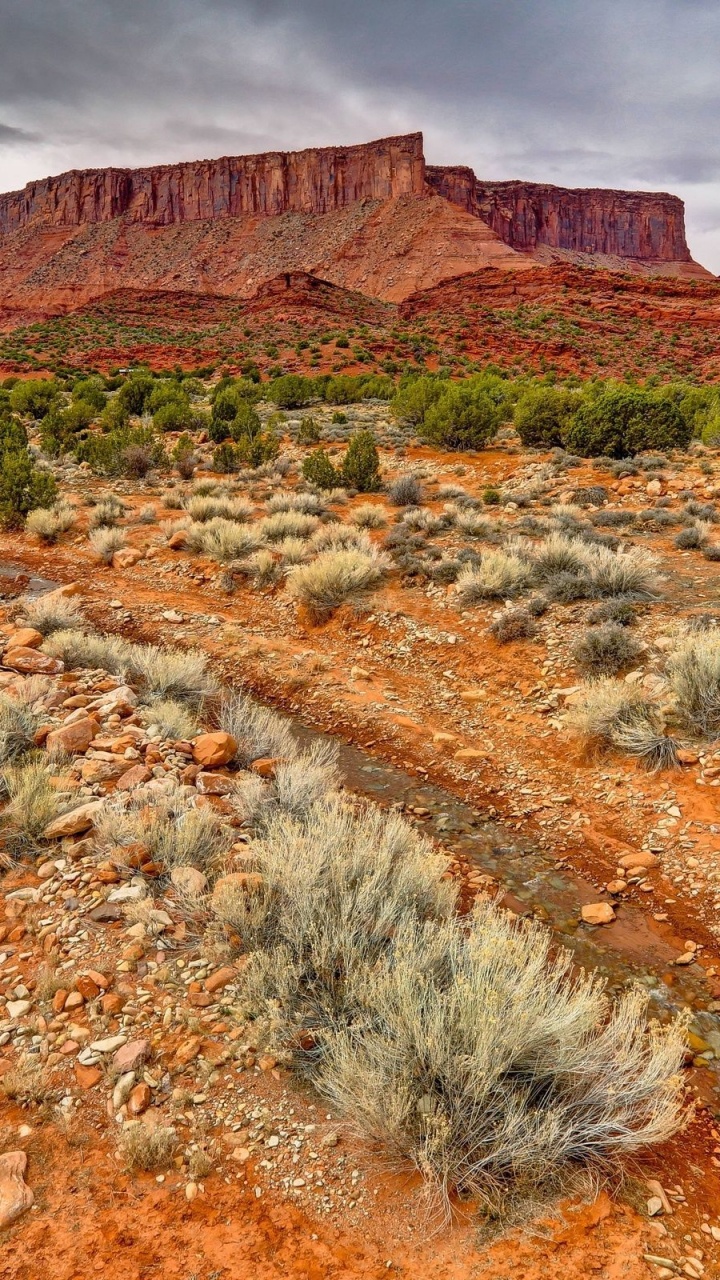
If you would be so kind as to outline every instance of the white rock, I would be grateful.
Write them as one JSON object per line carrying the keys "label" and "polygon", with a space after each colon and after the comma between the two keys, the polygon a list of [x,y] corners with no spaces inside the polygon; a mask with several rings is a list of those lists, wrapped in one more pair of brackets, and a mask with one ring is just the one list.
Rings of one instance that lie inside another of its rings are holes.
{"label": "white rock", "polygon": [[89,1043],[89,1049],[95,1052],[104,1054],[113,1052],[122,1047],[127,1043],[127,1037],[123,1035],[118,1035]]}
{"label": "white rock", "polygon": [[27,999],[21,999],[8,1002],[6,1008],[8,1016],[12,1019],[16,1019],[21,1017],[28,1013],[32,1006],[32,1002]]}

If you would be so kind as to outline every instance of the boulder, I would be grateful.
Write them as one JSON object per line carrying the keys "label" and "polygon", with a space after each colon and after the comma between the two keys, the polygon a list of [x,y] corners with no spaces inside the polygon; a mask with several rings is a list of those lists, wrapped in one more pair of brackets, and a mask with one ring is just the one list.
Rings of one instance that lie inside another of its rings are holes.
{"label": "boulder", "polygon": [[127,1043],[118,1049],[113,1056],[112,1063],[113,1070],[119,1074],[136,1071],[150,1058],[151,1048],[149,1039],[138,1039]]}
{"label": "boulder", "polygon": [[193,760],[204,769],[220,767],[229,763],[236,754],[238,747],[236,740],[229,733],[220,730],[203,734],[193,741]]}
{"label": "boulder", "polygon": [[599,926],[611,923],[616,917],[615,912],[610,904],[606,902],[598,902],[584,905],[581,910],[582,919],[586,924]]}
{"label": "boulder", "polygon": [[112,568],[120,570],[130,568],[143,559],[144,555],[143,551],[137,548],[127,547],[115,552],[112,557]]}
{"label": "boulder", "polygon": [[97,732],[97,723],[86,716],[71,723],[66,724],[48,734],[46,741],[46,747],[49,753],[54,754],[65,753],[71,755],[84,754],[91,743]]}
{"label": "boulder", "polygon": [[12,633],[5,642],[3,648],[9,651],[18,648],[26,648],[37,649],[42,643],[44,638],[42,633],[31,627],[20,628]]}
{"label": "boulder", "polygon": [[0,1230],[8,1227],[33,1205],[34,1199],[32,1191],[23,1181],[27,1166],[27,1156],[24,1151],[18,1150],[0,1154]]}
{"label": "boulder", "polygon": [[93,826],[95,818],[103,806],[103,800],[95,800],[79,806],[62,815],[54,820],[45,828],[43,835],[45,839],[57,839],[81,834],[87,831]]}
{"label": "boulder", "polygon": [[3,654],[2,665],[7,668],[25,674],[37,674],[58,675],[63,673],[64,665],[61,660],[50,656],[30,647],[19,646],[13,649],[8,650]]}
{"label": "boulder", "polygon": [[191,866],[179,866],[172,869],[170,876],[171,882],[178,891],[193,897],[202,895],[207,887],[207,878],[201,871]]}

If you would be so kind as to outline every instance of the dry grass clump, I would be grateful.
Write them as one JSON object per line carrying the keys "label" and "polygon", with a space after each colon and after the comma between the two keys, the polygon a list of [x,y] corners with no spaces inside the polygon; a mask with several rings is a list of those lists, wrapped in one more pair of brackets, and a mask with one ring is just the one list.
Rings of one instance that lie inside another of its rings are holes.
{"label": "dry grass clump", "polygon": [[39,723],[39,717],[31,711],[29,706],[22,701],[0,692],[0,764],[13,763],[34,747],[34,736]]}
{"label": "dry grass clump", "polygon": [[645,548],[630,547],[623,551],[614,551],[604,546],[596,546],[589,549],[589,572],[595,593],[599,596],[631,596],[637,599],[652,599],[656,596],[658,584],[657,558]]}
{"label": "dry grass clump", "polygon": [[448,505],[447,513],[451,518],[456,531],[466,537],[481,539],[491,538],[495,532],[495,525],[492,521],[471,509],[464,509]]}
{"label": "dry grass clump", "polygon": [[419,506],[423,499],[423,487],[419,478],[413,473],[409,473],[400,476],[388,486],[388,496],[391,502],[398,506]]}
{"label": "dry grass clump", "polygon": [[26,1060],[4,1074],[0,1079],[0,1092],[8,1099],[24,1103],[41,1103],[51,1096],[52,1091],[47,1074],[40,1065],[32,1064]]}
{"label": "dry grass clump", "polygon": [[96,504],[92,511],[89,521],[89,528],[92,530],[104,527],[113,527],[125,514],[125,505],[112,494]]}
{"label": "dry grass clump", "polygon": [[141,844],[149,851],[152,862],[160,865],[168,873],[176,866],[192,866],[204,872],[211,872],[218,869],[232,842],[229,829],[213,809],[191,807],[182,789],[178,787],[166,792],[141,795],[131,798],[121,796],[109,800],[96,817],[94,836],[98,848],[121,863],[123,847]]}
{"label": "dry grass clump", "polygon": [[75,522],[75,512],[72,506],[62,501],[50,508],[38,508],[30,512],[26,518],[25,527],[27,532],[36,536],[43,542],[47,544],[54,544],[62,534],[68,531]]}
{"label": "dry grass clump", "polygon": [[22,597],[18,603],[17,611],[23,618],[26,625],[35,629],[45,636],[59,630],[81,628],[84,624],[84,619],[78,602],[73,598],[58,596],[53,592],[35,597]]}
{"label": "dry grass clump", "polygon": [[7,796],[7,802],[0,816],[0,826],[9,855],[16,856],[36,852],[38,844],[47,825],[60,814],[61,808],[58,794],[51,785],[45,760],[30,760],[5,767],[2,774],[2,789]]}
{"label": "dry grass clump", "polygon": [[259,588],[270,586],[278,579],[280,572],[279,562],[269,549],[261,549],[252,554],[246,562],[247,568],[254,585]]}
{"label": "dry grass clump", "polygon": [[642,652],[642,647],[623,625],[610,622],[594,628],[589,628],[574,644],[571,651],[574,660],[588,675],[599,676],[615,675],[635,662]]}
{"label": "dry grass clump", "polygon": [[370,554],[355,547],[323,552],[311,563],[295,567],[288,576],[288,588],[292,596],[304,605],[311,617],[319,621],[325,619],[339,606],[346,603],[359,605],[367,593],[380,584],[390,568],[390,562],[384,554],[374,551]]}
{"label": "dry grass clump", "polygon": [[668,657],[668,675],[682,714],[690,727],[703,735],[716,733],[720,727],[720,636],[710,631],[685,635]]}
{"label": "dry grass clump", "polygon": [[198,705],[217,689],[217,682],[208,668],[208,656],[200,650],[182,650],[146,645],[133,645],[128,647],[129,667],[133,674],[141,679],[147,692],[161,699],[173,699]]}
{"label": "dry grass clump", "polygon": [[559,573],[570,573],[576,576],[584,575],[588,572],[589,548],[579,539],[571,538],[562,533],[555,532],[540,541],[532,550],[533,573],[536,581],[541,583],[550,579]]}
{"label": "dry grass clump", "polygon": [[280,1000],[277,1016],[290,1034],[299,1016],[304,1027],[330,1027],[349,1010],[345,989],[350,974],[363,967],[372,968],[405,918],[431,919],[452,913],[457,891],[451,881],[441,879],[447,862],[397,815],[366,807],[356,812],[334,795],[313,804],[301,817],[280,810],[268,816],[264,835],[248,847],[262,878],[262,887],[250,897],[239,892],[221,906],[222,920],[238,931],[250,956],[248,971],[250,987],[259,1003]]}
{"label": "dry grass clump", "polygon": [[664,720],[659,704],[636,687],[606,678],[586,687],[581,704],[572,710],[569,723],[583,738],[589,747],[600,750],[615,749],[638,758],[649,768],[654,770],[671,767],[677,763],[677,742],[664,734]]}
{"label": "dry grass clump", "polygon": [[378,529],[384,527],[387,523],[387,517],[383,509],[376,504],[368,502],[361,504],[352,511],[349,518],[352,523],[359,528],[366,529]]}
{"label": "dry grass clump", "polygon": [[206,523],[216,518],[220,518],[239,523],[244,523],[252,520],[253,506],[245,498],[218,497],[200,495],[196,493],[185,500],[183,506],[191,520],[198,523]]}
{"label": "dry grass clump", "polygon": [[289,760],[298,755],[298,748],[292,734],[289,722],[268,708],[239,693],[226,693],[221,701],[217,716],[219,727],[234,738],[238,747],[234,762],[240,766],[249,766],[255,759],[266,758]]}
{"label": "dry grass clump", "polygon": [[206,523],[191,524],[187,529],[187,545],[190,550],[203,554],[222,563],[243,558],[259,548],[260,540],[256,528],[245,526],[221,517],[214,517]]}
{"label": "dry grass clump", "polygon": [[538,632],[537,624],[531,613],[526,609],[515,607],[508,607],[492,622],[489,628],[490,633],[498,643],[508,643],[518,639],[526,639],[535,637]]}
{"label": "dry grass clump", "polygon": [[296,817],[304,816],[319,802],[324,799],[339,786],[338,751],[336,745],[330,742],[317,742],[307,751],[293,759],[283,761],[276,769],[273,787],[275,801],[280,808]]}
{"label": "dry grass clump", "polygon": [[61,627],[50,634],[43,643],[42,650],[51,656],[60,658],[68,669],[87,668],[91,670],[101,670],[124,677],[130,665],[130,645],[118,637],[101,635],[94,632],[85,632],[76,627],[69,629]]}
{"label": "dry grass clump", "polygon": [[314,553],[344,549],[356,549],[372,555],[373,549],[373,544],[366,531],[353,525],[338,522],[334,522],[323,526],[316,531],[311,538],[309,544],[311,549]]}
{"label": "dry grass clump", "polygon": [[452,1193],[476,1196],[497,1212],[503,1209],[519,1183],[525,1195],[551,1180],[558,1190],[571,1184],[579,1169],[604,1171],[640,1148],[664,1141],[680,1127],[682,1099],[679,1071],[685,1050],[684,1023],[646,1026],[648,994],[633,989],[612,1005],[595,975],[573,975],[570,952],[551,953],[551,932],[487,905],[478,909],[467,931],[454,919],[426,924],[405,921],[373,969],[353,968],[351,997],[357,1011],[351,1022],[337,1026],[325,1039],[316,1082],[320,1092],[361,1131],[386,1144],[396,1157],[409,1161],[423,1174],[447,1216]]}
{"label": "dry grass clump", "polygon": [[102,563],[110,564],[115,553],[126,546],[127,539],[123,530],[111,527],[103,526],[92,530],[89,534],[89,540],[97,559]]}
{"label": "dry grass clump", "polygon": [[462,606],[471,605],[489,599],[509,598],[522,592],[531,582],[531,572],[528,563],[514,552],[498,549],[485,552],[479,565],[466,564],[456,579],[455,590],[458,601]]}
{"label": "dry grass clump", "polygon": [[298,512],[318,516],[322,514],[326,505],[322,497],[318,494],[306,492],[286,492],[272,495],[267,504],[270,514],[285,512]]}
{"label": "dry grass clump", "polygon": [[409,529],[430,534],[440,532],[444,526],[442,518],[434,514],[428,507],[412,507],[405,510],[402,517],[402,525]]}
{"label": "dry grass clump", "polygon": [[309,548],[307,543],[304,539],[296,537],[288,537],[276,544],[276,551],[281,558],[281,564],[284,569],[302,563],[307,560],[309,553]]}
{"label": "dry grass clump", "polygon": [[151,1129],[141,1121],[134,1121],[123,1126],[118,1140],[118,1150],[128,1171],[141,1171],[150,1172],[168,1167],[178,1146],[177,1134],[172,1127],[158,1126]]}
{"label": "dry grass clump", "polygon": [[276,512],[260,521],[257,527],[258,533],[262,540],[270,542],[277,542],[288,537],[308,538],[318,527],[318,518],[313,515],[294,510]]}
{"label": "dry grass clump", "polygon": [[175,741],[190,741],[201,731],[197,718],[183,703],[170,698],[159,698],[141,709],[142,718],[148,726],[157,726],[165,739]]}

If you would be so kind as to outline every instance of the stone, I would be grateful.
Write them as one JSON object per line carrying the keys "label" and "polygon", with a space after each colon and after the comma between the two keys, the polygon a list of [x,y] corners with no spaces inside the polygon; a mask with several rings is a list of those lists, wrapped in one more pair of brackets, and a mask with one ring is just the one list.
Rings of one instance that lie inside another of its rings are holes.
{"label": "stone", "polygon": [[581,911],[582,920],[587,924],[594,925],[603,925],[608,924],[615,920],[616,916],[613,908],[607,901],[583,905]]}
{"label": "stone", "polygon": [[453,759],[460,762],[477,762],[487,760],[488,756],[487,750],[467,747],[458,750],[453,754]]}
{"label": "stone", "polygon": [[0,1230],[8,1227],[33,1205],[34,1201],[33,1193],[24,1180],[27,1167],[27,1156],[24,1151],[18,1150],[0,1154]]}
{"label": "stone", "polygon": [[112,923],[123,919],[122,907],[117,904],[103,902],[88,912],[88,920],[98,923]]}
{"label": "stone", "polygon": [[[118,1035],[105,1038],[91,1042],[89,1047],[93,1052],[102,1054],[115,1053],[126,1046],[126,1036],[122,1035]],[[115,1066],[115,1059],[113,1059],[113,1066]]]}
{"label": "stone", "polygon": [[224,900],[236,893],[252,893],[260,890],[264,882],[262,875],[256,872],[232,872],[218,879],[213,889],[212,898],[213,907],[221,907]]}
{"label": "stone", "polygon": [[222,989],[237,979],[238,975],[237,971],[228,966],[224,966],[208,976],[204,983],[205,991],[212,993]]}
{"label": "stone", "polygon": [[618,860],[618,866],[625,870],[636,869],[652,869],[660,865],[660,859],[655,855],[648,851],[637,851],[621,856]]}
{"label": "stone", "polygon": [[149,1059],[151,1052],[150,1040],[144,1039],[138,1039],[129,1042],[120,1047],[114,1055],[112,1062],[113,1069],[119,1073],[134,1072]]}
{"label": "stone", "polygon": [[46,740],[46,747],[49,753],[84,754],[98,731],[96,722],[88,717],[84,717],[50,732]]}
{"label": "stone", "polygon": [[3,648],[7,650],[11,650],[19,648],[29,648],[34,649],[39,647],[43,643],[44,637],[42,633],[31,627],[19,628],[10,635],[5,642]]}
{"label": "stone", "polygon": [[202,895],[207,887],[207,877],[199,870],[191,866],[180,866],[172,869],[170,876],[171,883],[181,893],[194,897]]}
{"label": "stone", "polygon": [[112,1102],[114,1110],[117,1111],[124,1105],[129,1097],[136,1080],[135,1072],[131,1071],[123,1074],[117,1081],[113,1091]]}
{"label": "stone", "polygon": [[130,791],[147,783],[153,776],[150,770],[145,765],[137,764],[126,770],[122,774],[119,778],[116,786],[116,790],[121,792]]}
{"label": "stone", "polygon": [[62,661],[45,654],[33,648],[18,646],[17,648],[7,651],[3,654],[2,665],[6,668],[25,674],[36,674],[59,675],[64,671],[64,665]]}
{"label": "stone", "polygon": [[101,1069],[95,1066],[89,1066],[76,1062],[74,1066],[74,1072],[77,1083],[84,1091],[92,1088],[99,1083],[102,1078],[103,1074]]}
{"label": "stone", "polygon": [[43,835],[45,839],[58,839],[75,835],[82,834],[92,828],[95,817],[103,806],[103,800],[97,800],[80,805],[54,820],[45,828]]}
{"label": "stone", "polygon": [[79,977],[76,983],[76,990],[85,1001],[96,999],[100,993],[100,988],[88,974]]}
{"label": "stone", "polygon": [[200,1053],[201,1041],[199,1037],[193,1037],[184,1042],[177,1048],[175,1056],[177,1064],[182,1066],[187,1065]]}
{"label": "stone", "polygon": [[187,530],[181,529],[174,532],[168,540],[167,545],[170,550],[181,550],[185,548],[187,544]]}
{"label": "stone", "polygon": [[278,757],[260,757],[253,761],[250,766],[251,771],[262,778],[273,778],[277,772],[278,765],[282,763],[282,758]]}
{"label": "stone", "polygon": [[19,999],[12,1001],[8,1001],[6,1008],[7,1015],[12,1019],[17,1019],[22,1017],[29,1012],[32,1006],[32,1001],[28,999]]}
{"label": "stone", "polygon": [[114,569],[121,570],[133,567],[137,563],[144,558],[144,552],[138,548],[127,547],[120,549],[113,554],[112,559],[112,566]]}
{"label": "stone", "polygon": [[195,781],[196,788],[201,795],[226,795],[231,793],[234,787],[234,780],[229,775],[199,771],[196,776]]}
{"label": "stone", "polygon": [[69,993],[66,999],[64,1007],[65,1010],[70,1012],[83,1007],[85,1001],[84,997],[80,991],[74,991]]}
{"label": "stone", "polygon": [[214,732],[203,734],[193,741],[193,760],[204,769],[220,767],[230,762],[236,754],[238,747],[236,740],[229,734],[219,730]]}
{"label": "stone", "polygon": [[129,1095],[127,1104],[129,1113],[134,1116],[138,1116],[145,1112],[149,1106],[151,1101],[151,1092],[149,1087],[144,1081],[134,1086]]}
{"label": "stone", "polygon": [[138,704],[138,696],[131,687],[124,685],[115,688],[104,693],[102,697],[89,704],[88,710],[95,710],[99,712],[102,718],[107,718],[112,715],[127,715],[134,711]]}

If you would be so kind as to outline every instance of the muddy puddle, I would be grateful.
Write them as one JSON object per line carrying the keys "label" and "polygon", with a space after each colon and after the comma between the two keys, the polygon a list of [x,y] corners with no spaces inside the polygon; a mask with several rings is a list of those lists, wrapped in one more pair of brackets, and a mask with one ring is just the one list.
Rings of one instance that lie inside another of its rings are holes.
{"label": "muddy puddle", "polygon": [[20,595],[37,596],[57,588],[61,584],[37,576],[29,575],[24,567],[3,561],[0,564],[0,598],[14,598]]}

